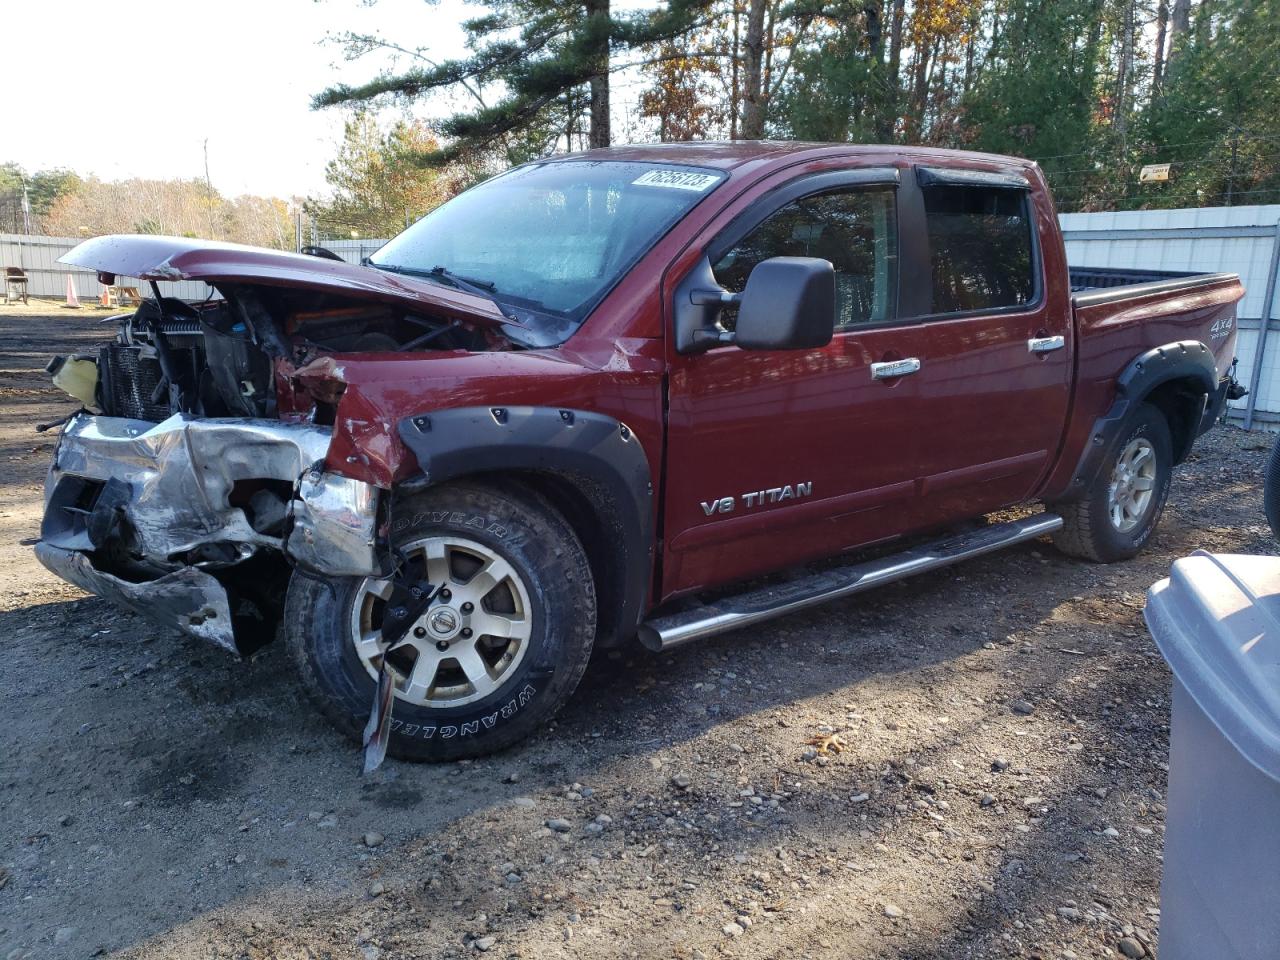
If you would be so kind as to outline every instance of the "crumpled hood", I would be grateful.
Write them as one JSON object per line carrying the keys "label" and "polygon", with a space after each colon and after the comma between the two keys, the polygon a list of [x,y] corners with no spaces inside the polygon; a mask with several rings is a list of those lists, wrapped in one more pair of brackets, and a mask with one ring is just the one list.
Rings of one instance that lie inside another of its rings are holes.
{"label": "crumpled hood", "polygon": [[60,258],[59,262],[146,281],[205,281],[210,283],[227,282],[301,288],[354,297],[367,297],[406,308],[425,309],[484,327],[501,327],[513,323],[487,298],[406,276],[389,274],[370,268],[306,255],[244,245],[177,237],[146,235],[111,235],[86,240]]}

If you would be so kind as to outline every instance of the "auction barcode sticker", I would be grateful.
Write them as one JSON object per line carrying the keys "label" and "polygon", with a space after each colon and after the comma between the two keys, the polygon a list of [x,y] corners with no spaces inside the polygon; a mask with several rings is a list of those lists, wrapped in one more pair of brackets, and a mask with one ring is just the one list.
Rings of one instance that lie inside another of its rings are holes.
{"label": "auction barcode sticker", "polygon": [[716,184],[720,179],[717,175],[677,170],[650,170],[632,181],[632,185],[651,186],[692,191],[693,192],[703,192]]}

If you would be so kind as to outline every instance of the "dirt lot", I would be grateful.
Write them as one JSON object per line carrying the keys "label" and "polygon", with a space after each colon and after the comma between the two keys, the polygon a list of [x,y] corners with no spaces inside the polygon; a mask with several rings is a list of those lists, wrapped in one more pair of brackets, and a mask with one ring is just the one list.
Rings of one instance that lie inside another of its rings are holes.
{"label": "dirt lot", "polygon": [[[41,480],[54,438],[31,429],[73,408],[38,372],[47,354],[90,344],[106,332],[91,315],[52,309],[46,317],[0,307],[0,636],[4,648],[0,703],[0,958],[425,958],[465,956],[647,958],[1108,957],[1156,950],[1170,679],[1140,619],[1145,589],[1190,550],[1273,552],[1259,504],[1267,438],[1220,429],[1177,474],[1163,527],[1143,559],[1103,568],[1064,559],[1042,542],[659,658],[638,650],[596,662],[558,724],[526,746],[480,762],[431,767],[389,763],[370,780],[358,777],[358,752],[312,712],[279,649],[240,664],[55,581],[16,542],[37,532]],[[806,760],[806,740],[837,731],[849,747]]]}

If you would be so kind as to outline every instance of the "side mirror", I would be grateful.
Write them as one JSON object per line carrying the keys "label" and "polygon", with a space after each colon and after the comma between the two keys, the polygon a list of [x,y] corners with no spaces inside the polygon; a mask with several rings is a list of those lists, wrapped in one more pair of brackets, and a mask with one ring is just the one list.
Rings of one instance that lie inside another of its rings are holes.
{"label": "side mirror", "polygon": [[733,342],[743,349],[760,350],[808,349],[825,346],[833,338],[835,319],[835,281],[833,264],[825,260],[807,257],[774,257],[759,263],[751,272],[740,300]]}
{"label": "side mirror", "polygon": [[[692,354],[728,344],[759,350],[802,349],[825,346],[832,338],[835,320],[835,285],[833,264],[817,258],[777,257],[760,262],[751,272],[743,294],[730,293],[720,286],[705,255],[676,289],[674,308],[675,347],[679,354]],[[735,331],[726,331],[717,321],[726,306],[739,307]]]}

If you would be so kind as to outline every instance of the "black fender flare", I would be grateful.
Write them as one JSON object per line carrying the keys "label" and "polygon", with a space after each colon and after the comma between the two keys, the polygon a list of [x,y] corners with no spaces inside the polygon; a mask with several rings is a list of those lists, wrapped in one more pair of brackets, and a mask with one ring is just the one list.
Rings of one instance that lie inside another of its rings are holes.
{"label": "black fender flare", "polygon": [[602,414],[567,408],[533,406],[457,407],[420,414],[401,420],[397,429],[404,444],[416,457],[422,474],[407,484],[433,485],[474,474],[521,471],[555,475],[582,483],[603,496],[607,505],[591,498],[607,528],[611,562],[619,566],[615,610],[601,611],[602,642],[615,642],[633,635],[647,606],[654,561],[655,538],[652,476],[644,449],[632,430],[620,421]]}
{"label": "black fender flare", "polygon": [[[1132,408],[1143,401],[1159,386],[1174,380],[1193,380],[1206,396],[1213,397],[1219,390],[1215,359],[1207,345],[1200,341],[1187,340],[1162,345],[1146,351],[1131,361],[1117,379],[1115,399],[1107,412],[1096,420],[1072,477],[1068,494],[1058,499],[1070,500],[1083,494],[1093,483],[1102,467],[1103,460]],[[1198,417],[1186,440],[1185,449],[1175,451],[1174,463],[1182,461],[1199,431],[1200,421]]]}

